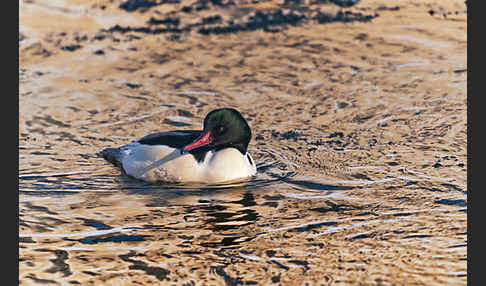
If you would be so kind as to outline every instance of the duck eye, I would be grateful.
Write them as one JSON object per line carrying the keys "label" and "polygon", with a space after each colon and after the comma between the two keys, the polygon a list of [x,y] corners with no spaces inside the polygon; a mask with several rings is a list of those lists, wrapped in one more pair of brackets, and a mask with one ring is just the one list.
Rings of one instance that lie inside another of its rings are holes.
{"label": "duck eye", "polygon": [[217,129],[218,134],[222,134],[226,132],[226,128],[223,126],[219,126]]}

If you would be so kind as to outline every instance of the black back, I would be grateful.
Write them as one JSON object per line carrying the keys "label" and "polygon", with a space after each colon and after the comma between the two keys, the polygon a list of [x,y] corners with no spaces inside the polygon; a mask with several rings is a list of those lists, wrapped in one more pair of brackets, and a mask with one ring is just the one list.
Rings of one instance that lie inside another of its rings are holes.
{"label": "black back", "polygon": [[[181,149],[194,141],[203,133],[199,130],[179,130],[177,131],[172,131],[156,133],[145,136],[137,141],[138,143],[148,145],[165,145],[174,148]],[[210,150],[210,148],[198,149],[189,151],[189,153],[193,155],[198,162],[202,162],[205,158],[206,152]]]}
{"label": "black back", "polygon": [[176,148],[181,149],[195,140],[203,133],[199,130],[179,130],[177,131],[172,131],[150,134],[142,138],[137,141],[141,144],[152,145],[166,145],[172,148]]}

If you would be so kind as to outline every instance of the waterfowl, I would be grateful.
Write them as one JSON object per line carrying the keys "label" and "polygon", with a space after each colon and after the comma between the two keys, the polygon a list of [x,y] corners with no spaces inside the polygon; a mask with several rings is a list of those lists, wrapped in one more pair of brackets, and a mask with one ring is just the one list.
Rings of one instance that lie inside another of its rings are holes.
{"label": "waterfowl", "polygon": [[232,108],[222,108],[213,110],[206,115],[203,124],[203,130],[186,130],[170,131],[151,134],[118,148],[107,148],[101,151],[100,155],[108,161],[120,166],[126,174],[135,178],[150,182],[186,183],[190,182],[211,184],[237,181],[256,175],[256,165],[247,150],[251,137],[251,131],[247,122],[237,110]]}

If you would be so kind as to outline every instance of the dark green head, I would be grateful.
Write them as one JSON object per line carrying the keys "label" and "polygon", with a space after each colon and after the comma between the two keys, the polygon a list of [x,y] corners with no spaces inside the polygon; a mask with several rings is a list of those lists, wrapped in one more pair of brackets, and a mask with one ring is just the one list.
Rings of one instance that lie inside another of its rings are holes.
{"label": "dark green head", "polygon": [[195,150],[201,148],[207,149],[218,148],[233,147],[239,150],[242,154],[246,154],[247,148],[251,138],[251,131],[249,125],[239,112],[232,108],[223,108],[214,110],[208,113],[204,120],[204,127],[202,135],[192,143],[184,147],[183,151]]}

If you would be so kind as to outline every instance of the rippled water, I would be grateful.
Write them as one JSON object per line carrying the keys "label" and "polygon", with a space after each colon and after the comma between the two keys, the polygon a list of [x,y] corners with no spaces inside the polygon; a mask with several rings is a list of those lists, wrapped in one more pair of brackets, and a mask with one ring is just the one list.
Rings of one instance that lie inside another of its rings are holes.
{"label": "rippled water", "polygon": [[[316,12],[321,3],[283,5],[276,2],[248,3],[216,1],[188,3],[184,1],[148,2],[139,10],[132,1],[93,1],[88,4],[36,1],[23,2],[19,31],[19,279],[21,284],[130,285],[134,284],[221,285],[462,285],[466,284],[467,262],[466,52],[465,21],[460,17],[464,2],[429,5],[400,0],[395,7],[372,1],[358,4],[354,12],[320,21],[327,11]],[[252,127],[253,138],[248,148],[259,168],[256,176],[246,182],[228,185],[181,185],[149,184],[129,177],[96,154],[104,148],[120,146],[151,133],[175,129],[199,129],[206,112],[225,105],[239,109]],[[52,23],[60,21],[66,24],[53,30]],[[295,23],[286,25],[282,19],[295,19]]]}
{"label": "rippled water", "polygon": [[402,188],[404,193],[421,191],[414,186],[428,180],[418,177],[394,178],[378,181],[361,179],[348,181],[304,176],[299,176],[287,162],[276,160],[277,152],[260,152],[256,157],[259,162],[258,175],[243,185],[217,186],[182,186],[152,185],[126,177],[93,155],[87,161],[93,165],[81,169],[92,169],[60,173],[24,173],[20,175],[20,220],[21,266],[35,274],[24,276],[33,282],[45,276],[88,281],[121,281],[122,274],[138,269],[143,281],[198,281],[216,279],[230,285],[260,283],[262,278],[272,282],[289,283],[297,279],[295,275],[306,274],[311,268],[315,272],[308,281],[325,280],[339,282],[352,281],[372,265],[380,264],[383,270],[375,269],[366,277],[375,281],[396,279],[396,273],[388,273],[389,269],[399,272],[400,279],[406,279],[407,275],[426,276],[439,283],[446,283],[465,276],[465,268],[456,262],[465,260],[466,242],[465,221],[466,203],[463,189],[452,184],[444,183],[429,191],[452,195],[454,199],[436,199],[433,204],[415,205],[410,197],[394,195],[388,192],[391,197],[373,194],[383,188]]}

